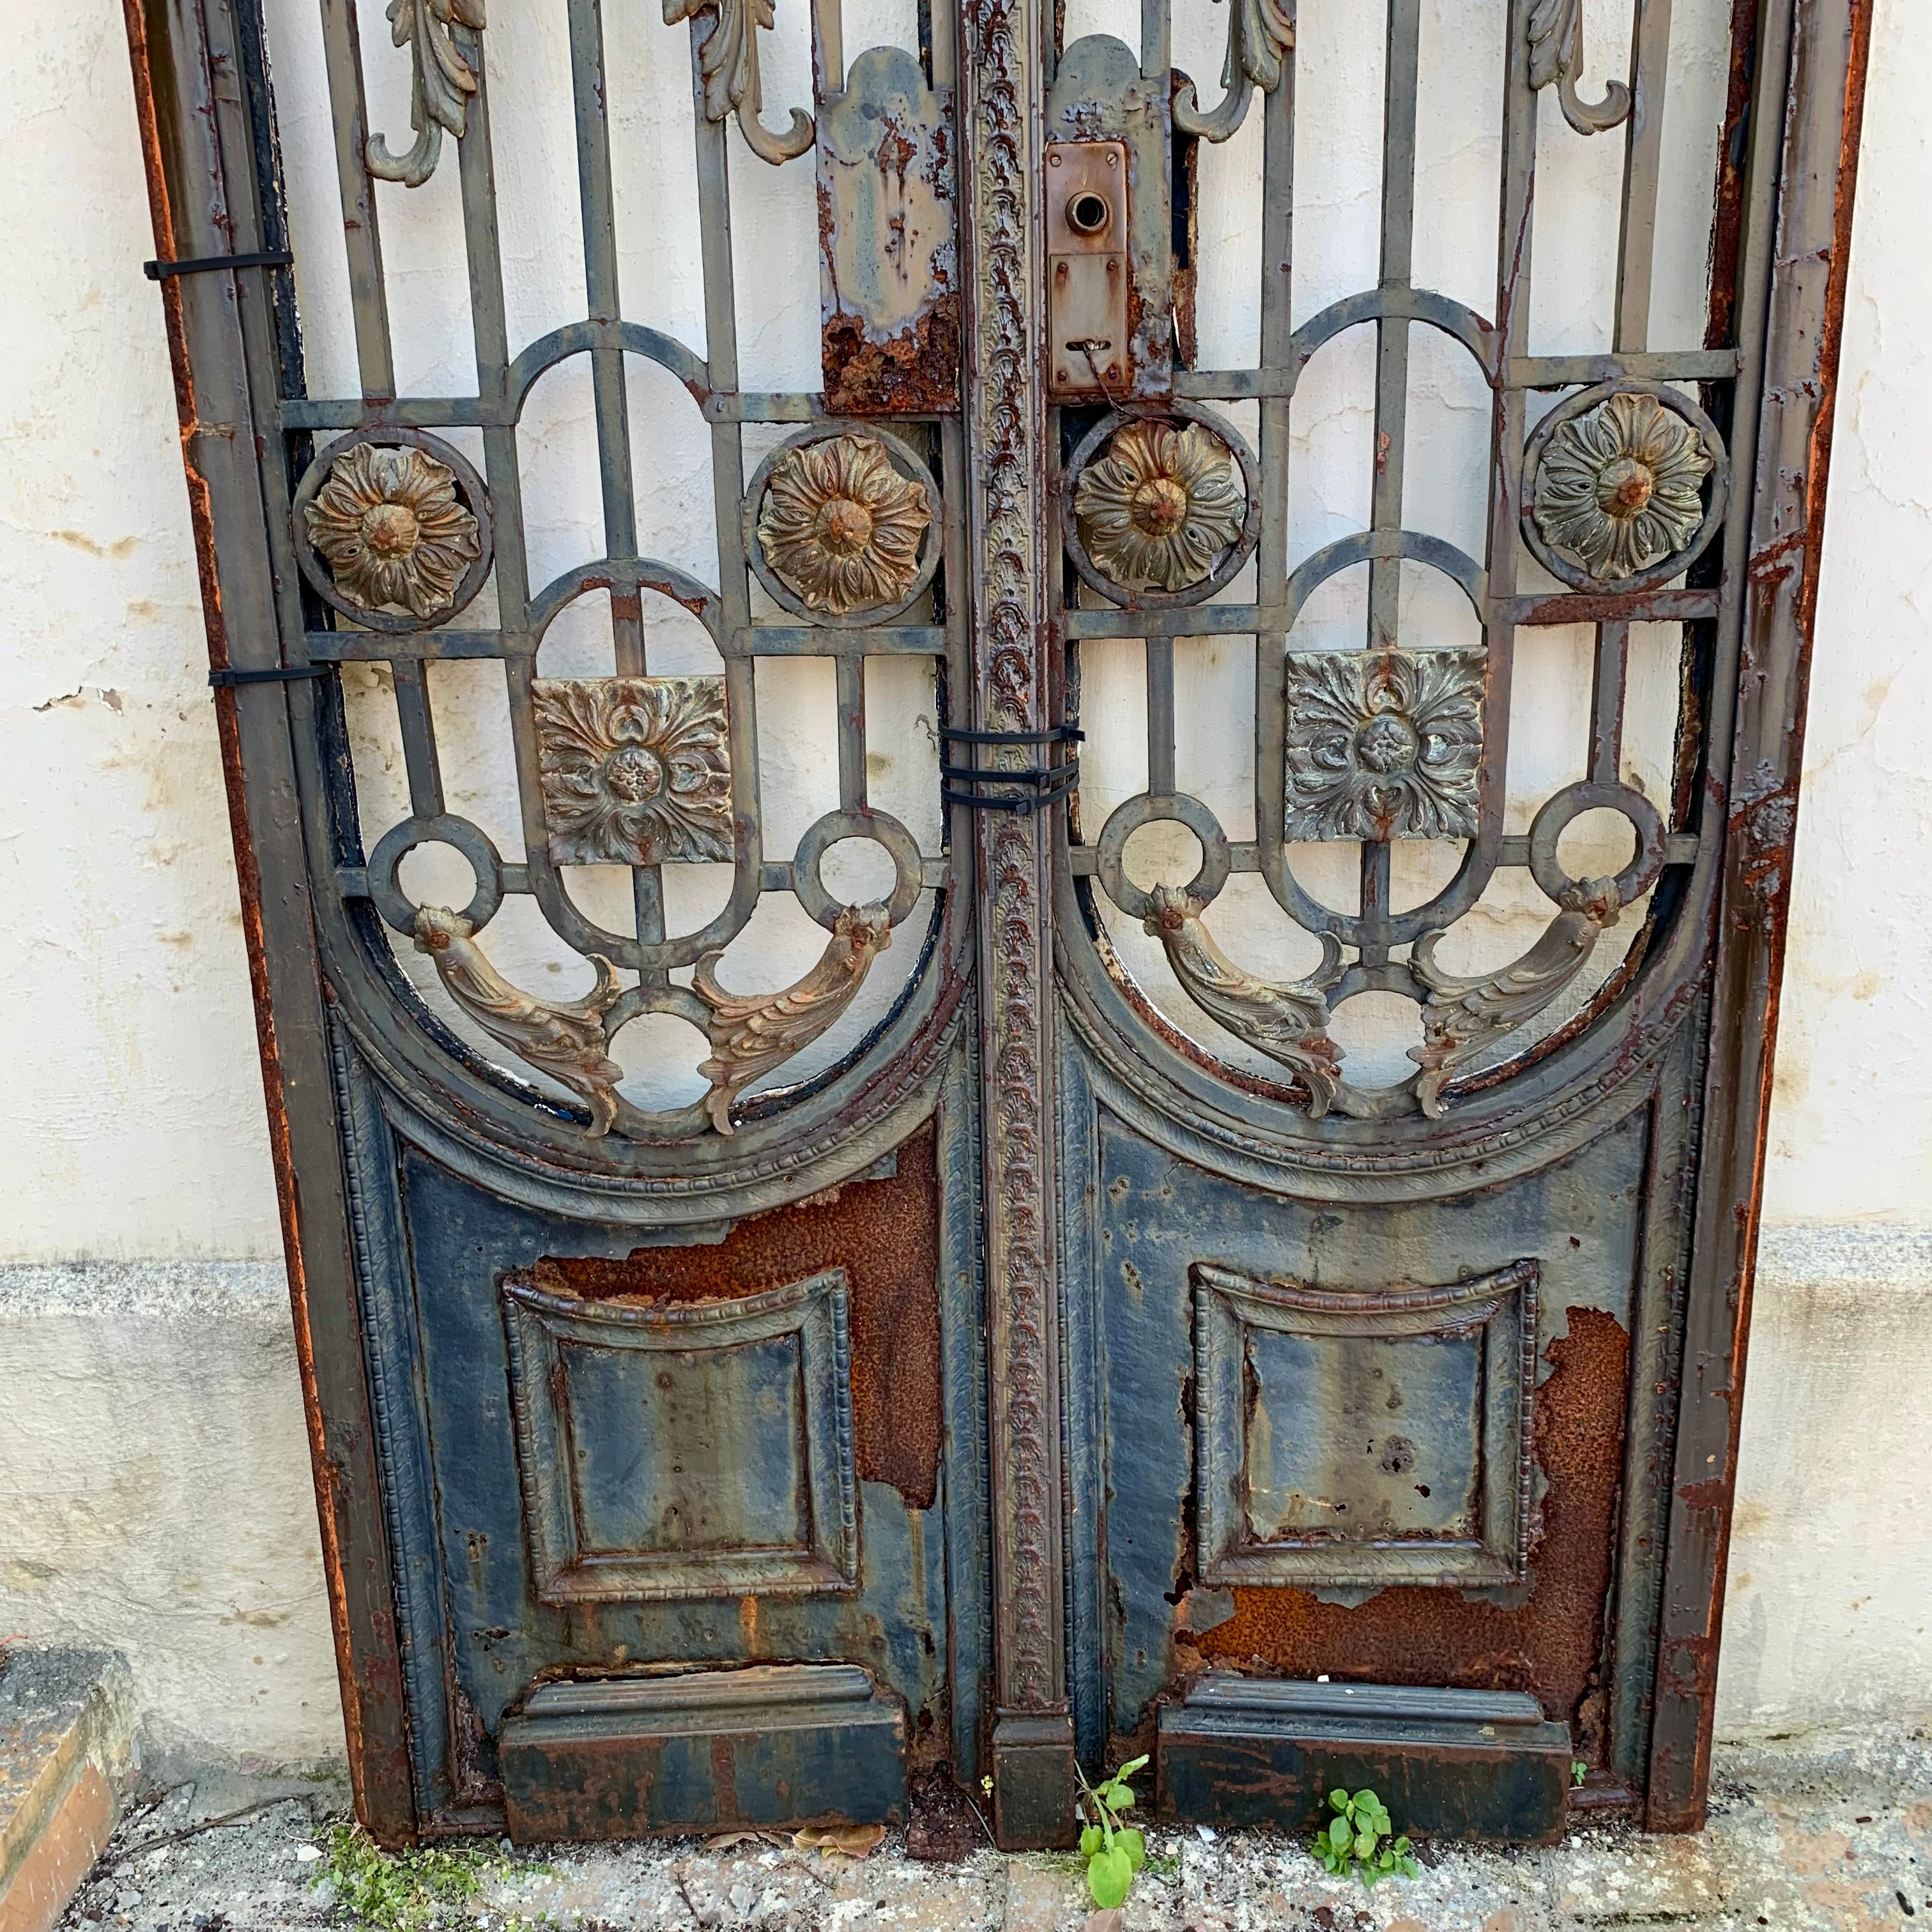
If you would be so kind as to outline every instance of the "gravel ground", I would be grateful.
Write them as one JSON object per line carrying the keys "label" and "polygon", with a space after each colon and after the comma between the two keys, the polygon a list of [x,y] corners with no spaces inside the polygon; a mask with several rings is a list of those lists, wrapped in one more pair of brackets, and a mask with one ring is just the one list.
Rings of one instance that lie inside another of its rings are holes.
{"label": "gravel ground", "polygon": [[[437,1924],[446,1932],[604,1932],[616,1928],[752,1928],[760,1932],[1077,1932],[1086,1919],[1078,1864],[1072,1858],[977,1852],[950,1864],[910,1859],[898,1834],[862,1861],[754,1840],[724,1846],[692,1840],[513,1851],[505,1844],[472,1849],[439,1898],[422,1889],[437,1862],[382,1860],[344,1834],[338,1796],[314,1790],[253,1800],[232,1785],[177,1789],[134,1810],[66,1915],[63,1932],[242,1932],[374,1924],[399,1932]],[[1699,1838],[1646,1838],[1620,1826],[1586,1826],[1544,1852],[1431,1845],[1419,1878],[1363,1888],[1328,1877],[1296,1841],[1273,1834],[1157,1832],[1124,1917],[1126,1932],[1579,1932],[1579,1928],[1652,1925],[1740,1932],[1763,1926],[1820,1932],[1894,1931],[1922,1916],[1932,1932],[1932,1736],[1892,1727],[1718,1751],[1710,1825]],[[399,1913],[358,1906],[358,1889],[376,1882],[402,1898]],[[259,1807],[231,1823],[208,1826],[246,1802]]]}

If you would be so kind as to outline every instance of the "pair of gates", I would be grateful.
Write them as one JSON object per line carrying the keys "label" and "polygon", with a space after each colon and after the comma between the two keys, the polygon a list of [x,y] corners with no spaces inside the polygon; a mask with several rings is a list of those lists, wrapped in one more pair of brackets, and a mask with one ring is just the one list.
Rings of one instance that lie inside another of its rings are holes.
{"label": "pair of gates", "polygon": [[[380,1836],[508,1828],[525,1838],[903,1814],[910,1780],[990,1777],[995,1830],[1012,1845],[1064,1840],[1077,1763],[1148,1750],[1172,1816],[1294,1822],[1327,1782],[1372,1781],[1415,1829],[1544,1836],[1576,1800],[1700,1821],[1867,11],[1853,0],[1151,0],[1120,31],[1070,34],[1040,0],[920,8],[904,44],[846,56],[839,0],[815,0],[811,111],[764,116],[770,0],[391,0],[388,45],[364,44],[353,1],[127,0],[202,571],[358,1803]],[[746,227],[784,262],[766,169],[808,175],[816,204],[818,366],[793,387],[747,382]],[[512,116],[568,110],[574,182],[539,178],[580,268],[560,325],[524,329],[496,184],[530,168]],[[433,280],[418,209],[440,206],[460,236],[474,383],[398,383],[398,343]],[[547,377],[580,374],[586,470],[601,526],[574,561],[543,563]],[[628,86],[610,51],[688,49],[694,166],[618,152]],[[625,195],[694,199],[698,326],[639,320],[638,287],[680,295],[663,256],[626,238]],[[1354,286],[1333,191],[1297,199],[1379,105],[1366,277]],[[1356,508],[1338,535],[1297,488],[1337,489],[1317,449],[1323,422],[1356,434]],[[1442,292],[1418,262],[1460,221],[1486,277],[1486,308]],[[340,199],[334,232],[305,232],[290,180],[320,155]],[[1628,30],[1628,81],[1586,84],[1585,37]],[[1458,381],[1473,463],[1418,432]],[[412,141],[392,139],[364,86],[407,72]],[[1612,183],[1594,242],[1579,248],[1559,191]],[[1172,50],[1218,35],[1221,83],[1197,84]],[[1472,201],[1436,121],[1492,165]],[[353,394],[311,394],[310,352],[354,368]],[[1363,344],[1354,414],[1322,371]]]}

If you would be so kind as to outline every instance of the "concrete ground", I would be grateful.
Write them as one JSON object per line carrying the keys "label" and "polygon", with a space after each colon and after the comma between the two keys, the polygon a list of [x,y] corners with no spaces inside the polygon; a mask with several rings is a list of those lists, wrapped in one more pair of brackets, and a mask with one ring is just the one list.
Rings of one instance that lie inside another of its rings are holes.
{"label": "concrete ground", "polygon": [[[239,1808],[237,1791],[180,1788],[130,1814],[68,1910],[63,1932],[271,1932],[269,1928],[375,1924],[388,1932],[535,1932],[535,1928],[752,1928],[760,1932],[1074,1932],[1086,1918],[1078,1866],[1072,1858],[976,1852],[950,1864],[911,1860],[898,1834],[862,1861],[754,1840],[724,1846],[692,1840],[511,1853],[507,1846],[475,1848],[462,1859],[383,1861],[344,1834],[336,1802],[319,1792],[268,1798],[235,1822],[208,1828],[205,1821]],[[1558,1847],[1533,1852],[1433,1845],[1419,1879],[1362,1888],[1328,1878],[1296,1841],[1273,1834],[1160,1832],[1124,1915],[1129,1932],[1584,1932],[1584,1928],[1664,1926],[1716,1932],[1768,1927],[1812,1932],[1890,1932],[1932,1912],[1932,1734],[1892,1728],[1718,1751],[1709,1827],[1699,1838],[1646,1838],[1620,1826],[1582,1826]]]}

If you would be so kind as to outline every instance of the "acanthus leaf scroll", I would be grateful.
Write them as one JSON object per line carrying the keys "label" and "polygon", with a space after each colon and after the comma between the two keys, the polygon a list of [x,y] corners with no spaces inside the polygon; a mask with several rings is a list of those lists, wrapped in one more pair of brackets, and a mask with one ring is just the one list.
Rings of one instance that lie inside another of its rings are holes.
{"label": "acanthus leaf scroll", "polygon": [[469,920],[444,908],[424,906],[415,915],[414,937],[416,946],[431,959],[444,986],[460,1009],[495,1040],[582,1098],[592,1111],[591,1138],[604,1137],[617,1119],[619,1102],[615,1090],[623,1070],[608,1056],[606,1016],[622,992],[611,963],[602,956],[590,956],[597,984],[582,1000],[561,1004],[545,1002],[520,990],[502,976],[476,944]]}
{"label": "acanthus leaf scroll", "polygon": [[1632,112],[1633,100],[1630,88],[1621,82],[1608,81],[1603,100],[1594,104],[1582,101],[1577,90],[1582,65],[1582,0],[1534,0],[1528,17],[1529,83],[1533,92],[1554,84],[1564,117],[1576,133],[1586,136],[1606,131],[1622,124]]}
{"label": "acanthus leaf scroll", "polygon": [[789,130],[776,134],[761,123],[762,86],[757,34],[776,25],[775,0],[663,0],[664,24],[673,26],[709,12],[714,23],[698,54],[704,112],[709,120],[721,123],[735,112],[746,143],[760,158],[776,166],[806,153],[813,145],[816,128],[812,116],[794,107]]}
{"label": "acanthus leaf scroll", "polygon": [[1425,1117],[1438,1119],[1444,1111],[1442,1089],[1492,1042],[1526,1024],[1546,1008],[1582,971],[1603,933],[1618,918],[1623,902],[1613,880],[1580,881],[1562,893],[1558,913],[1536,942],[1520,957],[1489,975],[1452,975],[1436,964],[1433,954],[1443,933],[1425,933],[1413,947],[1410,970],[1430,993],[1423,1016],[1424,1042],[1408,1053],[1422,1070],[1414,1088],[1417,1103]]}
{"label": "acanthus leaf scroll", "polygon": [[843,908],[836,916],[832,936],[818,962],[794,984],[776,992],[736,994],[719,986],[716,975],[722,954],[714,952],[700,958],[693,970],[692,989],[711,1010],[707,1028],[712,1053],[698,1070],[712,1084],[703,1105],[720,1135],[733,1135],[730,1107],[741,1093],[776,1066],[795,1056],[830,1028],[855,998],[877,956],[892,944],[886,908],[872,904]]}
{"label": "acanthus leaf scroll", "polygon": [[445,131],[460,141],[466,130],[469,98],[478,90],[478,74],[454,38],[454,28],[480,34],[485,26],[485,0],[391,0],[387,12],[394,46],[409,48],[412,62],[411,123],[415,137],[412,146],[400,157],[392,153],[381,135],[370,136],[364,155],[371,175],[413,188],[426,183],[437,166]]}
{"label": "acanthus leaf scroll", "polygon": [[1181,134],[1214,142],[1228,140],[1241,126],[1254,91],[1272,92],[1282,82],[1288,53],[1295,41],[1294,0],[1230,0],[1227,50],[1222,76],[1223,98],[1210,112],[1201,110],[1192,81],[1182,80],[1172,102],[1172,125]]}
{"label": "acanthus leaf scroll", "polygon": [[1149,892],[1151,909],[1143,923],[1148,933],[1160,940],[1176,977],[1195,1003],[1231,1033],[1293,1072],[1308,1091],[1312,1119],[1326,1114],[1342,1088],[1342,1048],[1328,1036],[1329,1012],[1325,990],[1340,964],[1340,948],[1332,936],[1324,935],[1322,966],[1310,978],[1294,982],[1269,982],[1249,974],[1227,958],[1202,923],[1202,905],[1182,889],[1156,884]]}

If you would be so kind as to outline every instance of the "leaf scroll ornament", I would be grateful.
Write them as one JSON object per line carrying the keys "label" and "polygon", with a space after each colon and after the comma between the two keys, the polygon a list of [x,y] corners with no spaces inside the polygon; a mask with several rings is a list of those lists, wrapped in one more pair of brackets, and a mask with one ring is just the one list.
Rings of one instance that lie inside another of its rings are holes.
{"label": "leaf scroll ornament", "polygon": [[1172,109],[1173,124],[1179,132],[1214,142],[1226,141],[1241,125],[1254,91],[1273,92],[1282,82],[1287,52],[1295,39],[1294,0],[1230,0],[1227,48],[1222,77],[1224,97],[1211,112],[1200,110],[1192,80],[1182,79],[1176,88]]}
{"label": "leaf scroll ornament", "polygon": [[1250,974],[1228,958],[1202,924],[1202,904],[1179,888],[1156,884],[1149,894],[1151,910],[1143,922],[1147,932],[1160,940],[1178,980],[1197,1005],[1231,1033],[1295,1073],[1308,1090],[1311,1118],[1325,1115],[1341,1088],[1342,1048],[1328,1036],[1329,1013],[1324,987],[1341,960],[1339,944],[1331,935],[1322,935],[1323,960],[1316,974],[1300,982],[1273,982]]}
{"label": "leaf scroll ornament", "polygon": [[775,166],[801,155],[812,146],[816,130],[812,116],[794,107],[790,130],[778,135],[761,124],[762,88],[757,34],[776,26],[775,0],[662,0],[664,24],[672,26],[709,10],[715,14],[714,25],[698,52],[705,115],[711,122],[721,122],[736,112],[745,141],[760,158]]}
{"label": "leaf scroll ornament", "polygon": [[616,1085],[622,1077],[622,1069],[608,1057],[605,1016],[621,993],[612,964],[602,956],[590,956],[597,984],[584,1000],[555,1006],[525,993],[502,978],[474,941],[468,920],[446,908],[426,905],[418,910],[412,925],[416,945],[430,957],[446,989],[460,1009],[491,1037],[583,1098],[592,1112],[591,1138],[606,1136],[618,1116]]}
{"label": "leaf scroll ornament", "polygon": [[412,146],[399,158],[392,153],[381,135],[370,138],[364,154],[370,174],[412,188],[423,185],[436,170],[445,130],[460,140],[466,130],[468,101],[478,86],[476,71],[454,39],[453,27],[481,33],[485,25],[485,0],[391,0],[387,12],[394,46],[410,48],[412,61],[411,124],[416,136]]}
{"label": "leaf scroll ornament", "polygon": [[1529,82],[1532,92],[1554,83],[1564,116],[1574,131],[1586,136],[1612,129],[1628,118],[1632,110],[1632,97],[1628,86],[1613,80],[1607,82],[1603,100],[1594,104],[1581,100],[1577,91],[1582,64],[1582,20],[1583,0],[1533,0],[1528,18]]}
{"label": "leaf scroll ornament", "polygon": [[736,994],[719,987],[716,976],[721,952],[706,953],[695,964],[692,988],[712,1012],[707,1029],[712,1052],[698,1070],[712,1085],[703,1105],[721,1136],[734,1133],[729,1110],[738,1095],[776,1066],[797,1054],[826,1031],[851,1004],[878,954],[890,947],[891,934],[884,906],[844,907],[836,916],[831,938],[820,960],[794,984],[777,992]]}
{"label": "leaf scroll ornament", "polygon": [[1423,1016],[1424,1041],[1408,1054],[1423,1069],[1414,1091],[1421,1112],[1433,1120],[1443,1114],[1442,1088],[1490,1042],[1522,1025],[1544,1010],[1582,972],[1603,932],[1617,919],[1623,903],[1614,880],[1580,881],[1566,890],[1558,901],[1560,910],[1538,940],[1519,958],[1490,974],[1462,977],[1437,967],[1433,952],[1443,934],[1439,931],[1424,934],[1413,947],[1410,968],[1431,994]]}

